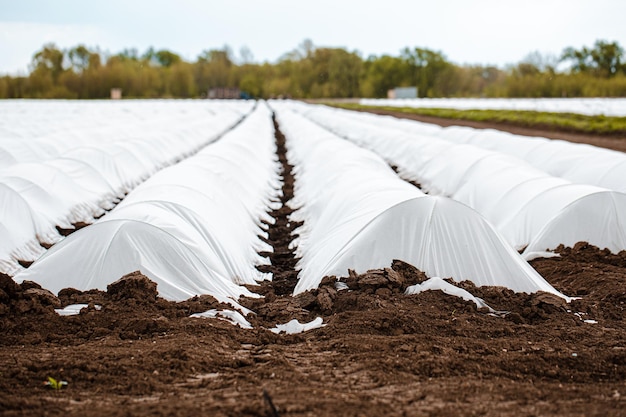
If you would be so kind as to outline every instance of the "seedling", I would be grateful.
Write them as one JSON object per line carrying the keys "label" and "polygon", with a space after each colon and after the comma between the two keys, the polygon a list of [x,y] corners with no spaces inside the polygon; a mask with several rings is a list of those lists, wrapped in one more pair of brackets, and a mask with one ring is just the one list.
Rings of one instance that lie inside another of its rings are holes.
{"label": "seedling", "polygon": [[44,386],[45,385],[50,388],[55,390],[59,390],[68,385],[68,382],[66,381],[57,380],[49,376],[48,377],[48,381],[44,382]]}

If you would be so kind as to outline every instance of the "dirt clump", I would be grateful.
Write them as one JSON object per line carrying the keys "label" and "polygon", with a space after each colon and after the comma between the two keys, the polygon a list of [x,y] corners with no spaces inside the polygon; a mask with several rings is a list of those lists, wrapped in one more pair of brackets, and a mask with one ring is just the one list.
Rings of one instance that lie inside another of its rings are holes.
{"label": "dirt clump", "polygon": [[113,301],[126,300],[133,300],[137,302],[143,302],[148,303],[156,301],[158,295],[157,284],[150,280],[139,271],[135,271],[122,277],[118,280],[107,286],[107,292]]}
{"label": "dirt clump", "polygon": [[53,294],[49,291],[44,289],[38,284],[31,281],[25,281],[18,285],[12,278],[4,274],[0,274],[0,316],[11,316],[29,313],[42,315],[51,314],[55,314],[54,309],[61,306],[61,301]]}

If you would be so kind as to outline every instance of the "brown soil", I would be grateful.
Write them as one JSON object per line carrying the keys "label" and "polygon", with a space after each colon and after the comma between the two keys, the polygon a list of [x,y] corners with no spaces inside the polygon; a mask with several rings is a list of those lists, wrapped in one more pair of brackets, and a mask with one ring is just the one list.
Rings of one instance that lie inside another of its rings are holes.
{"label": "brown soil", "polygon": [[[286,294],[293,283],[295,260],[287,247],[292,229],[285,211],[277,210],[269,241],[279,253],[270,260],[278,280],[254,288],[266,297],[239,301],[257,313],[247,317],[255,328],[247,330],[217,319],[191,319],[188,315],[214,308],[229,309],[207,295],[176,303],[158,298],[156,285],[138,272],[124,277],[104,291],[64,289],[56,296],[30,281],[18,285],[9,277],[0,275],[0,415],[5,416],[278,416],[594,416],[622,416],[626,406],[626,252],[614,255],[582,243],[572,248],[559,248],[561,258],[537,259],[531,265],[559,290],[582,298],[569,304],[550,294],[517,294],[499,287],[477,287],[467,282],[457,284],[483,299],[500,314],[493,314],[470,303],[435,290],[412,296],[403,295],[407,286],[425,280],[425,274],[398,260],[385,269],[341,278],[350,290],[337,291],[334,277],[325,278],[318,289],[293,297]],[[327,326],[298,335],[276,335],[267,329],[295,318],[305,322],[321,316]],[[53,308],[75,303],[89,304],[78,316],[59,317]],[[283,191],[285,203],[293,183],[288,162],[282,158],[286,187]],[[68,382],[60,391],[44,385],[48,377]]]}
{"label": "brown soil", "polygon": [[297,272],[295,268],[298,260],[295,256],[294,251],[288,247],[297,236],[294,232],[303,223],[291,221],[290,216],[294,211],[287,203],[294,197],[294,177],[292,173],[293,166],[288,161],[286,157],[286,140],[279,127],[275,117],[273,117],[278,158],[281,165],[282,192],[280,197],[281,207],[269,213],[275,222],[271,224],[267,223],[269,239],[260,238],[272,246],[274,251],[260,254],[270,259],[271,265],[256,267],[262,272],[273,273],[273,287],[275,292],[280,295],[292,294],[297,282]]}
{"label": "brown soil", "polygon": [[[326,279],[318,289],[295,297],[275,295],[271,283],[257,289],[267,297],[241,301],[258,313],[248,317],[255,329],[245,330],[220,320],[187,318],[192,313],[223,307],[210,297],[196,297],[179,304],[157,298],[156,285],[140,274],[132,274],[109,286],[108,292],[64,290],[57,297],[32,283],[15,284],[8,276],[0,279],[0,295],[0,408],[5,416],[160,415],[266,416],[279,415],[307,416],[328,415],[491,415],[495,416],[544,415],[621,415],[626,406],[625,255],[615,256],[581,244],[572,250],[563,250],[561,258],[534,260],[533,265],[560,289],[571,294],[586,294],[569,305],[549,294],[517,294],[502,288],[477,288],[467,282],[460,284],[506,315],[496,316],[477,310],[474,304],[433,291],[407,297],[403,292],[407,285],[420,281],[425,277],[407,264],[395,261],[392,268],[344,278],[350,290],[336,291],[333,279]],[[323,316],[326,327],[298,335],[276,335],[267,329],[296,318],[302,322]],[[59,317],[52,308],[78,302],[91,304],[77,316]],[[48,376],[69,382],[58,392],[43,385]],[[588,325],[573,313],[587,313],[581,317],[599,321]]]}
{"label": "brown soil", "polygon": [[491,122],[479,122],[463,120],[451,119],[405,113],[398,111],[381,110],[377,109],[367,110],[358,110],[381,115],[388,115],[396,117],[414,120],[426,123],[430,123],[445,127],[450,126],[466,126],[481,129],[495,129],[504,131],[519,135],[528,136],[538,136],[553,139],[559,139],[577,143],[584,143],[596,146],[619,151],[626,152],[626,137],[620,136],[605,136],[568,132],[557,130],[521,127],[514,124]]}

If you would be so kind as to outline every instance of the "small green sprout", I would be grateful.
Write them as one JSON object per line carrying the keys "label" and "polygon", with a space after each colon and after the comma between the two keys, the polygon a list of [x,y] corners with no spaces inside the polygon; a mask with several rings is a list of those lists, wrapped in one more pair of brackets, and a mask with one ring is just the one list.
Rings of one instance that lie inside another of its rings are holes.
{"label": "small green sprout", "polygon": [[68,385],[68,381],[58,381],[52,377],[48,376],[48,381],[44,382],[44,385],[48,386],[50,388],[55,390],[59,390]]}

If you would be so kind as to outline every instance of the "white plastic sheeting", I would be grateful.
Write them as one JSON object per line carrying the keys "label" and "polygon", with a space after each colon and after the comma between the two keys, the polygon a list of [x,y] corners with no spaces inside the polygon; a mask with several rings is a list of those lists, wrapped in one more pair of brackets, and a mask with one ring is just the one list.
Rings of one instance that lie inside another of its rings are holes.
{"label": "white plastic sheeting", "polygon": [[537,111],[544,112],[564,112],[591,115],[600,115],[626,117],[626,99],[620,98],[520,98],[513,99],[491,98],[421,98],[419,99],[361,99],[360,103],[366,105],[400,107],[429,108],[451,108],[463,110],[478,109],[511,110]]}
{"label": "white plastic sheeting", "polygon": [[244,329],[251,329],[253,328],[251,324],[242,314],[237,311],[229,310],[222,310],[212,309],[201,313],[197,313],[190,315],[190,318],[215,318],[221,320],[226,321],[232,324],[240,327]]}
{"label": "white plastic sheeting", "polygon": [[32,280],[55,292],[68,286],[80,289],[103,288],[127,273],[139,270],[157,283],[160,295],[168,299],[181,300],[200,294],[209,294],[222,301],[233,303],[242,294],[253,296],[247,289],[239,284],[256,282],[267,277],[254,267],[268,261],[257,254],[259,250],[272,250],[257,237],[264,234],[259,219],[270,221],[266,212],[279,191],[278,163],[275,156],[274,132],[268,107],[260,104],[257,109],[232,131],[194,156],[174,166],[164,169],[139,186],[116,208],[93,225],[76,232],[55,246],[29,268],[16,276],[16,280]]}
{"label": "white plastic sheeting", "polygon": [[432,194],[447,196],[470,206],[486,217],[516,250],[526,249],[526,253],[555,249],[560,243],[570,247],[581,240],[615,252],[626,249],[626,194],[593,186],[573,183],[562,178],[551,176],[516,157],[470,145],[451,142],[429,134],[417,134],[406,128],[407,124],[368,114],[363,114],[317,106],[307,106],[298,104],[296,108],[317,123],[358,144],[373,150],[399,168],[402,175],[420,183],[423,189]]}
{"label": "white plastic sheeting", "polygon": [[325,275],[345,275],[350,268],[362,273],[369,269],[386,267],[395,259],[401,259],[415,266],[430,276],[452,277],[456,280],[470,280],[479,285],[501,285],[517,291],[533,292],[541,290],[561,295],[540,276],[515,252],[481,216],[466,206],[447,198],[427,196],[414,187],[399,179],[383,160],[370,151],[355,146],[289,110],[291,104],[273,102],[281,128],[287,139],[289,160],[295,165],[296,187],[292,206],[301,208],[294,213],[294,220],[304,220],[304,225],[298,229],[299,282],[293,292],[297,293],[316,287]]}
{"label": "white plastic sheeting", "polygon": [[[621,192],[626,192],[626,153],[596,147],[591,145],[574,143],[537,137],[525,137],[491,129],[484,130],[457,126],[441,129],[437,136],[458,143],[466,143],[515,156],[523,159],[533,166],[550,174],[577,183],[594,185]],[[414,123],[413,128],[420,129],[420,124]]]}
{"label": "white plastic sheeting", "polygon": [[[88,307],[90,305],[86,304],[72,304],[60,309],[55,309],[55,312],[61,316],[70,316],[79,315],[81,310]],[[95,310],[101,310],[102,306],[98,305],[94,305]]]}
{"label": "white plastic sheeting", "polygon": [[287,334],[297,334],[316,329],[324,327],[323,320],[320,316],[308,323],[301,323],[296,319],[294,319],[285,324],[279,324],[274,328],[270,329],[270,331],[276,334],[284,333]]}
{"label": "white plastic sheeting", "polygon": [[0,230],[4,231],[0,251],[0,272],[14,275],[22,269],[17,261],[33,262],[44,252],[39,243],[51,245],[62,239],[56,228],[72,229],[76,222],[90,223],[110,209],[129,191],[158,170],[192,154],[233,126],[251,109],[252,103],[243,102],[223,103],[192,101],[137,101],[114,104],[110,102],[11,101],[12,107],[0,102],[0,111],[4,115],[0,122],[0,193],[3,209],[0,213]]}
{"label": "white plastic sheeting", "polygon": [[521,136],[493,129],[475,129],[470,127],[458,126],[443,127],[411,120],[353,112],[344,112],[359,120],[368,120],[380,128],[396,129],[400,126],[405,133],[437,137],[456,143],[464,143],[507,154],[524,160],[531,165],[553,176],[560,177],[574,183],[593,185],[621,192],[626,192],[626,153],[601,148],[586,144],[581,144],[538,137]]}
{"label": "white plastic sheeting", "polygon": [[161,228],[143,222],[131,220],[117,220],[100,222],[80,230],[53,247],[30,267],[16,276],[15,281],[31,280],[56,293],[63,288],[70,287],[81,290],[94,289],[106,290],[107,285],[129,273],[138,270],[157,283],[159,294],[166,299],[175,300],[183,300],[199,294],[211,294],[221,301],[227,302],[245,292],[245,288],[237,286],[226,277],[219,274],[213,266],[198,253]]}
{"label": "white plastic sheeting", "polygon": [[486,308],[493,312],[494,310],[485,303],[483,299],[476,297],[467,291],[459,287],[453,285],[439,277],[432,277],[420,284],[418,284],[408,287],[405,292],[407,295],[418,294],[425,291],[432,291],[439,290],[449,295],[458,297],[468,301],[474,302],[477,308]]}

